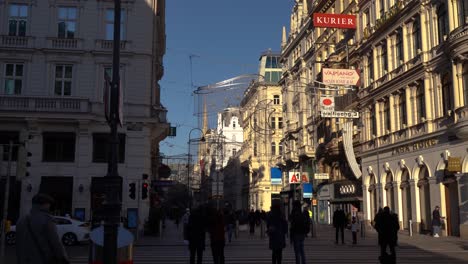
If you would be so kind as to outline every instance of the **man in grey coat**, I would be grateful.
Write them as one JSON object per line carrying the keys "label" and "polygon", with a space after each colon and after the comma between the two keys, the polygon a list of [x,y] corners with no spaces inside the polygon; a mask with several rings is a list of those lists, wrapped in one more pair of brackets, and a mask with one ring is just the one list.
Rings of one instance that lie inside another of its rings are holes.
{"label": "man in grey coat", "polygon": [[33,196],[31,213],[19,219],[16,227],[16,242],[17,264],[30,264],[69,263],[67,254],[61,242],[57,232],[57,228],[52,216],[49,213],[50,207],[54,202],[53,198],[45,194],[39,194]]}

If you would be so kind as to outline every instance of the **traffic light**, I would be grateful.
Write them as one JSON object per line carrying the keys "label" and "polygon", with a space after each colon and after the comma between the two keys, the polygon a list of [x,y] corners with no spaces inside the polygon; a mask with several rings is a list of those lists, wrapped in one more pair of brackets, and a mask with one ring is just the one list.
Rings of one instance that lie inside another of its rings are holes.
{"label": "traffic light", "polygon": [[28,159],[32,156],[32,153],[27,151],[25,144],[18,147],[18,153],[16,177],[17,180],[20,180],[25,177],[29,176],[28,167],[32,166]]}
{"label": "traffic light", "polygon": [[136,184],[134,183],[130,183],[129,186],[129,197],[134,200],[136,197]]}
{"label": "traffic light", "polygon": [[147,182],[143,182],[142,185],[141,195],[141,199],[144,200],[147,198],[148,198],[148,192],[149,184]]}

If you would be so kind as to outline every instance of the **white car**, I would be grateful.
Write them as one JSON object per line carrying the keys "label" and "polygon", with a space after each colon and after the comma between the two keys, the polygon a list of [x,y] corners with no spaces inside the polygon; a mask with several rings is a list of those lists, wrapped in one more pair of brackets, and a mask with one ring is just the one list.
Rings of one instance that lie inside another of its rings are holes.
{"label": "white car", "polygon": [[[58,234],[61,239],[63,244],[67,246],[75,245],[80,242],[84,242],[89,241],[90,226],[89,223],[83,222],[67,217],[54,216],[54,220],[56,223]],[[6,233],[6,240],[7,244],[12,245],[16,243],[16,226],[11,226],[10,231]]]}

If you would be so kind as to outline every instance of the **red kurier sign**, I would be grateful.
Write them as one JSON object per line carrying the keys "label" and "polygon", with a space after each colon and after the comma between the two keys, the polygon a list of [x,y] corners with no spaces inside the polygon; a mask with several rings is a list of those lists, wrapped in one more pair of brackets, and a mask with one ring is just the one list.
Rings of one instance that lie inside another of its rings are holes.
{"label": "red kurier sign", "polygon": [[337,14],[315,13],[314,12],[313,17],[314,26],[317,27],[339,28],[343,28],[356,29],[356,15]]}

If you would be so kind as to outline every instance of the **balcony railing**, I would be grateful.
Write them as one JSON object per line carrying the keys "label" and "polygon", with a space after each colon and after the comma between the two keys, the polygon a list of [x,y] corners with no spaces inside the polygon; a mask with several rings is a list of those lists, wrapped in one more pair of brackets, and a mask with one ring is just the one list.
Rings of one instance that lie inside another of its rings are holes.
{"label": "balcony railing", "polygon": [[[112,50],[113,48],[113,40],[96,40],[96,49],[99,50]],[[128,41],[120,41],[120,49],[123,50],[127,50],[129,47],[130,42]]]}
{"label": "balcony railing", "polygon": [[4,47],[26,48],[30,48],[32,45],[32,37],[22,36],[14,36],[2,35],[1,38],[1,46]]}
{"label": "balcony railing", "polygon": [[88,99],[80,98],[70,98],[38,97],[12,96],[0,95],[0,110],[5,111],[15,111],[38,112],[56,112],[79,113],[85,113],[90,112],[90,103]]}
{"label": "balcony railing", "polygon": [[74,39],[60,38],[47,38],[47,43],[49,48],[58,49],[81,49],[82,47],[82,40],[80,39],[72,38]]}

